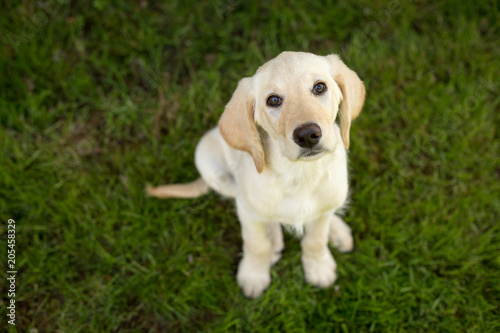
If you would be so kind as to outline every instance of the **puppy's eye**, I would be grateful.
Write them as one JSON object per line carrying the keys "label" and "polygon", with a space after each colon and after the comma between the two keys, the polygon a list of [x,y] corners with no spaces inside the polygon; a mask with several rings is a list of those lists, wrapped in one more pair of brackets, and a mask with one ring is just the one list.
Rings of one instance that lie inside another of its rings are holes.
{"label": "puppy's eye", "polygon": [[266,102],[268,106],[273,107],[277,107],[281,105],[282,104],[282,100],[279,96],[275,95],[272,95],[268,97],[267,102]]}
{"label": "puppy's eye", "polygon": [[313,93],[317,95],[323,94],[327,89],[327,88],[326,84],[322,82],[317,82],[313,88]]}

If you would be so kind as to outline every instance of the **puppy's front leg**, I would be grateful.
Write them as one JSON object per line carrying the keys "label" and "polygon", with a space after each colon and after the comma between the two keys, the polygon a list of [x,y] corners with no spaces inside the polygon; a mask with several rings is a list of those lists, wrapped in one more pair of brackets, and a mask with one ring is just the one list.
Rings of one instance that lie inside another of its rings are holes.
{"label": "puppy's front leg", "polygon": [[243,257],[238,267],[237,280],[245,295],[251,298],[258,298],[270,284],[271,250],[271,240],[267,231],[265,223],[251,221],[248,219],[242,219],[240,215],[240,220],[242,228],[243,248]]}
{"label": "puppy's front leg", "polygon": [[328,214],[306,225],[306,232],[301,242],[302,248],[302,260],[306,281],[315,286],[322,288],[326,288],[333,284],[336,278],[336,263],[327,246],[330,224],[330,218],[331,214]]}

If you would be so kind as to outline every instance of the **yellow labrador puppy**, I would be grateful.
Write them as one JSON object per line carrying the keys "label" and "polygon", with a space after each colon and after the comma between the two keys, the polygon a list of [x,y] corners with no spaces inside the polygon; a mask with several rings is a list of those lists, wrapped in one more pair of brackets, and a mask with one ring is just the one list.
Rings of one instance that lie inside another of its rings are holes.
{"label": "yellow labrador puppy", "polygon": [[[237,280],[247,297],[258,298],[270,284],[270,267],[280,259],[284,244],[280,224],[291,227],[302,235],[302,262],[307,282],[322,288],[332,285],[336,278],[336,264],[328,248],[328,240],[341,251],[350,251],[353,247],[352,231],[343,220],[335,214],[345,203],[348,195],[348,183],[346,149],[349,145],[349,131],[352,120],[358,116],[364,103],[365,88],[358,76],[344,64],[337,55],[321,56],[300,52],[284,52],[259,68],[255,75],[241,80],[220,119],[218,126],[204,135],[196,148],[195,164],[202,177],[192,183],[167,185],[146,189],[150,195],[162,198],[173,197],[196,197],[213,189],[224,196],[235,198],[238,216],[242,227],[243,257],[238,267]],[[340,128],[335,122],[340,107]]]}

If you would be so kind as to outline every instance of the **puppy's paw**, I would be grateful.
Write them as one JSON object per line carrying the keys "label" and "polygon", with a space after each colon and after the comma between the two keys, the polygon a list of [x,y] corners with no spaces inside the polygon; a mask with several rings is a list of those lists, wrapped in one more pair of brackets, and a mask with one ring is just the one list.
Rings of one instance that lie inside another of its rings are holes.
{"label": "puppy's paw", "polygon": [[329,235],[329,240],[331,244],[341,252],[351,252],[353,249],[353,240],[351,228],[339,217],[333,214],[331,221]]}
{"label": "puppy's paw", "polygon": [[261,296],[263,292],[267,289],[270,284],[271,279],[270,275],[270,271],[269,267],[258,267],[258,265],[252,266],[248,261],[243,258],[239,266],[237,276],[238,285],[242,288],[244,295],[250,298],[257,298]]}
{"label": "puppy's paw", "polygon": [[266,226],[268,235],[269,235],[271,242],[271,265],[275,264],[281,259],[284,248],[284,242],[281,227],[279,224],[273,224],[271,223]]}
{"label": "puppy's paw", "polygon": [[275,264],[281,259],[282,255],[282,250],[277,250],[271,254],[271,265],[273,265]]}
{"label": "puppy's paw", "polygon": [[322,288],[326,288],[332,285],[336,279],[336,263],[333,258],[329,251],[325,251],[325,253],[321,259],[310,257],[303,255],[302,260],[305,276],[306,281],[310,284],[317,287]]}

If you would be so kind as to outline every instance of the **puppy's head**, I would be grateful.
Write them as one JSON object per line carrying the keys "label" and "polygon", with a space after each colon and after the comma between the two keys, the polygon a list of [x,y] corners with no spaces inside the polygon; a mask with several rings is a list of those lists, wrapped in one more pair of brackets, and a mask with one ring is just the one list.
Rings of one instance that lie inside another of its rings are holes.
{"label": "puppy's head", "polygon": [[279,147],[281,154],[291,160],[314,160],[333,150],[338,142],[334,133],[334,123],[340,106],[340,124],[342,141],[345,147],[349,148],[349,132],[351,121],[358,116],[364,103],[365,91],[364,85],[357,75],[344,64],[337,55],[321,56],[299,52],[284,52],[259,68],[253,77],[242,79],[220,118],[219,129],[226,142],[235,149],[246,151],[251,154],[258,172],[262,172],[264,165],[264,154],[256,125],[260,126]]}

